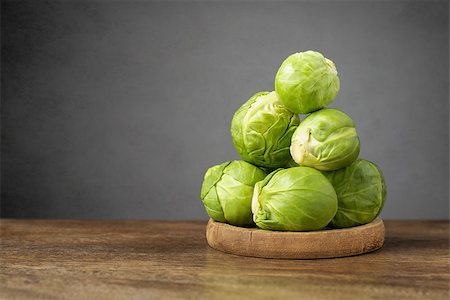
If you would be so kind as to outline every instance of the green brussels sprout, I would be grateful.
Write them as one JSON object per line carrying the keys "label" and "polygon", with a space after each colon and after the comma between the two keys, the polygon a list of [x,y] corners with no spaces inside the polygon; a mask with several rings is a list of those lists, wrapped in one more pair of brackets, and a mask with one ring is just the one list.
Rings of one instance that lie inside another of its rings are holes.
{"label": "green brussels sprout", "polygon": [[201,192],[201,199],[205,207],[207,214],[214,220],[240,226],[253,225],[251,208],[251,204],[254,186],[255,183],[265,178],[266,173],[257,167],[244,161],[230,161],[214,166],[208,169],[204,177]]}
{"label": "green brussels sprout", "polygon": [[340,87],[340,83],[335,65],[332,61],[324,57],[321,53],[313,51],[307,51],[290,55],[281,65],[275,77],[275,89],[280,100],[287,108],[293,112],[303,114],[309,113],[315,111],[324,107],[332,102],[338,93]]}
{"label": "green brussels sprout", "polygon": [[293,113],[285,108],[279,101],[275,92],[259,92],[254,95],[244,104],[235,113],[231,123],[231,133],[234,145],[241,158],[246,161],[261,167],[272,168],[276,168],[284,166],[290,159],[289,147],[292,135],[300,122],[298,115]]}
{"label": "green brussels sprout", "polygon": [[323,173],[332,184],[338,197],[338,209],[336,214],[330,224],[331,227],[340,228],[351,227],[366,224],[372,222],[380,213],[386,200],[386,188],[384,179],[381,170],[372,162],[362,159],[358,159],[348,167],[334,171]]}
{"label": "green brussels sprout", "polygon": [[342,111],[335,109],[322,109],[307,116],[298,127],[293,135],[290,150],[293,159],[300,165],[313,167],[319,170],[328,171],[336,170],[347,166],[357,159],[360,149],[360,143],[354,123],[350,117]]}
{"label": "green brussels sprout", "polygon": [[279,169],[271,173],[262,181],[256,183],[253,196],[252,203],[253,220],[259,228],[271,230],[292,231],[307,231],[323,229],[333,218],[337,209],[337,197],[334,188],[322,173],[312,168],[299,166],[287,169]]}

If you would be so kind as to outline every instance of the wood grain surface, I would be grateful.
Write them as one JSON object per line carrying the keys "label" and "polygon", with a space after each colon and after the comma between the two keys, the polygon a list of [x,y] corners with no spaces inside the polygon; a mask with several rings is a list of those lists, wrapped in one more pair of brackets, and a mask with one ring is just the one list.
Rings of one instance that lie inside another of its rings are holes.
{"label": "wood grain surface", "polygon": [[288,260],[245,257],[220,252],[208,247],[205,236],[206,222],[130,221],[63,221],[1,220],[0,273],[0,299],[7,299],[338,299],[449,299],[449,221],[385,221],[386,237],[384,247],[374,252],[357,256],[329,259],[307,260]]}
{"label": "wood grain surface", "polygon": [[245,228],[218,222],[210,219],[207,225],[206,235],[208,244],[214,249],[233,254],[253,257],[272,258],[295,259],[305,259],[328,258],[342,257],[356,255],[371,252],[381,248],[384,242],[385,234],[385,228],[381,218],[376,218],[373,222],[360,226],[342,229],[333,229],[303,232],[288,232],[264,230],[256,228]]}

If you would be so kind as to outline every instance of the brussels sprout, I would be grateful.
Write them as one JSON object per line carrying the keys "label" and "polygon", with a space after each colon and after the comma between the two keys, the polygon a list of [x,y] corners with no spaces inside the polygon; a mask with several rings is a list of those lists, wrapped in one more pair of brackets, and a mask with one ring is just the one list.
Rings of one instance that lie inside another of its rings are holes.
{"label": "brussels sprout", "polygon": [[253,191],[255,183],[265,178],[266,173],[257,167],[244,161],[229,161],[222,164],[214,166],[208,169],[205,175],[201,191],[201,199],[205,207],[207,214],[214,220],[231,224],[243,226],[253,224],[252,220],[251,205]]}
{"label": "brussels sprout", "polygon": [[252,202],[253,219],[259,228],[272,230],[301,231],[320,230],[326,226],[335,215],[337,208],[337,197],[332,185],[320,172],[312,168],[299,166],[287,169],[279,169],[271,173],[263,180],[257,183],[256,182]]}
{"label": "brussels sprout", "polygon": [[293,112],[303,114],[309,113],[322,108],[331,103],[338,93],[340,86],[338,75],[335,65],[332,61],[324,57],[321,53],[313,51],[307,51],[290,55],[281,65],[275,77],[275,89],[281,101],[287,108]]}
{"label": "brussels sprout", "polygon": [[383,207],[386,197],[386,188],[383,176],[381,171],[374,163],[362,159],[358,159],[348,167],[334,171],[323,173],[332,184],[338,196],[338,210],[330,224],[331,227],[342,228],[351,227],[369,223],[375,219],[380,213]]}
{"label": "brussels sprout", "polygon": [[336,170],[348,166],[358,157],[360,149],[360,143],[353,120],[342,111],[335,109],[322,109],[307,116],[298,127],[293,135],[290,150],[293,159],[300,165],[313,167],[319,170],[328,171]]}
{"label": "brussels sprout", "polygon": [[290,157],[289,148],[292,135],[300,122],[298,115],[291,112],[284,107],[279,101],[275,92],[259,92],[254,95],[244,104],[235,113],[231,123],[231,133],[234,145],[240,156],[246,161],[261,167],[274,168],[282,167],[289,161]]}

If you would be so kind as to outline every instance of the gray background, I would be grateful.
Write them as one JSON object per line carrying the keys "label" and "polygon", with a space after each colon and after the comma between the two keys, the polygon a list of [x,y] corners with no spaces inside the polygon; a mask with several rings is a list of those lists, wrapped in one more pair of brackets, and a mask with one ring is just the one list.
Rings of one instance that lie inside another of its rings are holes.
{"label": "gray background", "polygon": [[256,91],[272,90],[275,72],[285,57],[294,52],[316,48],[335,62],[341,79],[341,91],[332,106],[345,110],[356,122],[362,144],[361,156],[377,163],[384,172],[388,187],[388,199],[382,216],[387,219],[426,218],[448,218],[449,164],[448,122],[449,10],[447,1],[284,2],[140,1],[2,1],[2,186],[1,217],[75,218],[207,219],[199,196],[203,175],[208,167],[237,157],[228,131],[233,112]]}

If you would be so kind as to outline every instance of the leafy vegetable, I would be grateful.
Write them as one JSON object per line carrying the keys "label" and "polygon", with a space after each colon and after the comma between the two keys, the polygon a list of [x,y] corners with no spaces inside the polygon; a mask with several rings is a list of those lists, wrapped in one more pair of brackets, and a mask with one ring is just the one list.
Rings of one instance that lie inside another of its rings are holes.
{"label": "leafy vegetable", "polygon": [[360,149],[360,143],[354,123],[350,117],[340,110],[334,109],[323,109],[312,113],[306,117],[298,127],[292,137],[290,151],[294,161],[300,165],[313,167],[319,170],[330,171],[345,167],[352,163],[358,157]]}
{"label": "leafy vegetable", "polygon": [[201,193],[201,199],[209,216],[216,221],[224,222],[235,225],[248,225],[252,224],[251,204],[254,185],[257,182],[265,178],[266,173],[257,167],[244,161],[229,161],[222,164],[214,166],[208,169],[204,177]]}
{"label": "leafy vegetable", "polygon": [[234,145],[242,159],[258,166],[270,168],[275,168],[284,166],[290,159],[289,149],[292,135],[300,122],[298,115],[291,112],[280,103],[275,92],[258,92],[237,110],[231,123],[231,133]]}
{"label": "leafy vegetable", "polygon": [[358,159],[349,166],[345,168],[330,172],[322,172],[332,184],[338,196],[338,210],[330,225],[334,227],[342,228],[355,226],[369,223],[375,219],[380,213],[385,202],[386,196],[386,185],[381,170],[372,162],[362,159]]}
{"label": "leafy vegetable", "polygon": [[337,207],[337,197],[335,191],[329,181],[318,171],[312,168],[306,167],[294,167],[287,169],[279,169],[271,173],[263,180],[256,183],[253,196],[252,205],[253,218],[257,226],[263,229],[276,230],[303,231],[318,230],[323,228],[329,223],[336,213]]}
{"label": "leafy vegetable", "polygon": [[332,61],[324,57],[321,53],[313,51],[307,51],[290,55],[281,65],[275,77],[275,90],[281,101],[287,108],[293,112],[303,114],[309,113],[315,111],[324,107],[332,102],[338,93],[340,87],[340,83],[335,65]]}

